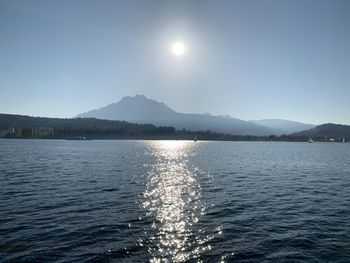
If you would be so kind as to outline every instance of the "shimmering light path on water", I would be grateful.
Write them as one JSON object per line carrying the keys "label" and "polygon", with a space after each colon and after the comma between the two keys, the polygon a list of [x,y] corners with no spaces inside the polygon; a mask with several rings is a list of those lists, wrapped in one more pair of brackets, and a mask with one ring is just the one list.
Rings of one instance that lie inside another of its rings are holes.
{"label": "shimmering light path on water", "polygon": [[286,262],[350,262],[350,144],[322,143],[202,142],[164,141],[90,141],[0,140],[0,262],[21,262],[25,261],[48,262]]}
{"label": "shimmering light path on water", "polygon": [[[143,208],[147,209],[147,215],[153,218],[152,230],[148,235],[148,239],[153,245],[149,247],[149,251],[152,256],[151,262],[182,262],[194,258],[199,258],[203,251],[211,248],[208,244],[209,237],[206,237],[198,228],[195,234],[194,224],[198,223],[200,217],[205,214],[205,206],[201,199],[201,188],[196,179],[197,176],[204,175],[197,169],[190,170],[187,166],[188,160],[188,154],[191,154],[191,150],[192,142],[167,141],[163,141],[152,145],[152,150],[151,154],[157,158],[157,162],[151,166],[144,195]],[[143,246],[143,240],[139,243]]]}

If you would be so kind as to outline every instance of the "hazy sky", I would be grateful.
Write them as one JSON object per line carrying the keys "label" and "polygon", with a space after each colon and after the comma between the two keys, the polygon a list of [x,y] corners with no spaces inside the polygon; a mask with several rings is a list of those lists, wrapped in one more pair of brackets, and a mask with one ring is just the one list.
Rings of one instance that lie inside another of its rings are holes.
{"label": "hazy sky", "polygon": [[[295,0],[189,1],[142,0],[108,1],[68,0],[64,1],[0,0],[0,112],[42,116],[68,117],[118,101],[124,96],[139,94],[164,102],[179,112],[225,114],[244,119],[282,118],[318,124],[326,122],[350,123],[350,1]],[[187,49],[182,57],[175,57],[169,49],[174,41],[182,41]]]}

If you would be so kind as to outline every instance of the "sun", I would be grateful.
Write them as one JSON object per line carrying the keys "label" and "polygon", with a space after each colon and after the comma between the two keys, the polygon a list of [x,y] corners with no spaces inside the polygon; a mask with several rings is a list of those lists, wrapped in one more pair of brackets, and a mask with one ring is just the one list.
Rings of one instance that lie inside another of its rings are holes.
{"label": "sun", "polygon": [[185,51],[185,47],[183,43],[179,42],[174,42],[176,43],[173,43],[172,47],[172,51],[174,55],[179,56],[183,55],[184,51]]}

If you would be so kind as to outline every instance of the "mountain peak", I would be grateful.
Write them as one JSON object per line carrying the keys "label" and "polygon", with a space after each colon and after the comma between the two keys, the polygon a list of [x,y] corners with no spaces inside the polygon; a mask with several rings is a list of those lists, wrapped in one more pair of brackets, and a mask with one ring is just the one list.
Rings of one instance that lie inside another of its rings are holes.
{"label": "mountain peak", "polygon": [[145,95],[139,94],[134,95],[136,96],[126,96],[121,99],[117,104],[122,104],[124,108],[125,106],[129,107],[133,107],[137,108],[141,110],[141,112],[146,111],[153,111],[158,113],[156,114],[160,114],[163,112],[167,112],[167,113],[171,112],[175,113],[176,112],[165,104],[152,99],[147,98]]}
{"label": "mountain peak", "polygon": [[140,94],[136,94],[135,96],[124,96],[121,100],[121,101],[126,100],[134,100],[132,99],[141,100],[152,100],[148,98],[144,95]]}
{"label": "mountain peak", "polygon": [[97,110],[94,110],[78,115],[78,117],[93,117],[101,119],[116,120],[123,120],[131,122],[142,123],[155,123],[155,120],[162,119],[166,119],[172,115],[176,112],[166,105],[166,104],[150,99],[143,95],[138,94],[134,96],[125,96],[118,102],[110,104]]}

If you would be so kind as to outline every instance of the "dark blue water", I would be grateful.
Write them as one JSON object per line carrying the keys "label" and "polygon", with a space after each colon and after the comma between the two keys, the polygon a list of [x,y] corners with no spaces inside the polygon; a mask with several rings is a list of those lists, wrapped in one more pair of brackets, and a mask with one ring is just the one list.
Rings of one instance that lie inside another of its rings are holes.
{"label": "dark blue water", "polygon": [[0,262],[270,262],[350,262],[350,144],[333,143],[211,142],[152,141],[90,141],[0,140]]}

